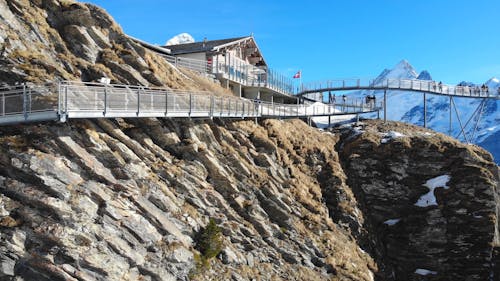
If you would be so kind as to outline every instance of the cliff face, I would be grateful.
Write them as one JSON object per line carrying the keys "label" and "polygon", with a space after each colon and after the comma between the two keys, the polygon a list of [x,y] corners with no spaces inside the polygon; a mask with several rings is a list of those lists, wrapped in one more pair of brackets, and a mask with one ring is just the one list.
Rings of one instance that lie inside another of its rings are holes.
{"label": "cliff face", "polygon": [[[19,276],[27,280],[149,280],[170,280],[191,278],[248,280],[257,276],[265,280],[323,280],[328,278],[348,280],[398,280],[449,279],[486,280],[491,272],[497,222],[496,204],[498,176],[489,156],[482,150],[412,127],[396,124],[386,127],[377,123],[367,125],[364,131],[345,129],[337,135],[307,127],[302,121],[267,120],[258,125],[249,121],[218,122],[143,119],[139,120],[100,120],[1,128],[0,181],[2,242],[0,247],[1,275]],[[197,252],[193,238],[211,217],[223,230],[223,250],[207,270],[197,273]],[[420,207],[413,205],[430,190],[423,186],[427,179],[449,174],[448,189],[435,188],[436,205]],[[382,137],[378,131],[397,130],[409,135],[381,143]],[[435,273],[426,276],[415,274],[419,268]]]}
{"label": "cliff face", "polygon": [[[403,124],[385,125],[381,123],[375,123],[353,139],[353,132],[346,129],[337,145],[349,184],[367,218],[368,239],[372,239],[369,248],[375,253],[374,257],[382,259],[388,274],[396,276],[396,280],[422,280],[414,275],[416,269],[427,269],[436,280],[489,280],[491,272],[483,269],[492,263],[493,249],[492,244],[498,245],[498,167],[493,163],[490,154],[475,146],[466,146],[448,137]],[[402,134],[393,133],[381,134],[392,130]]]}
{"label": "cliff face", "polygon": [[[260,120],[259,124],[243,120],[144,119],[101,119],[0,127],[0,280],[326,280],[485,280],[498,278],[498,183],[498,170],[487,153],[473,146],[467,146],[433,132],[395,123],[368,122],[362,127],[344,127],[333,132],[323,132],[307,126],[301,121]],[[131,41],[104,11],[94,6],[70,1],[42,0],[0,0],[0,83],[51,81],[55,79],[94,80],[106,75],[116,82],[224,92],[220,87],[193,74],[176,70],[159,57]],[[200,252],[200,239],[211,218],[221,230],[221,252],[206,265]],[[430,180],[433,192],[423,185]]]}
{"label": "cliff face", "polygon": [[[328,214],[333,211],[351,217],[358,225],[363,219],[351,192],[348,188],[334,148],[335,137],[309,128],[301,121],[285,122],[270,120],[259,126],[247,121],[224,123],[147,120],[97,120],[58,125],[29,126],[18,128],[2,128],[2,144],[0,182],[2,198],[3,231],[2,256],[3,274],[21,276],[28,280],[80,279],[135,280],[140,277],[156,280],[185,279],[195,268],[193,234],[213,218],[222,229],[224,240],[223,250],[211,270],[200,274],[199,278],[248,279],[259,276],[263,279],[296,279],[321,280],[331,276],[356,280],[370,280],[377,269],[369,255],[359,248],[349,229],[333,222]],[[328,205],[326,198],[337,198],[338,204]]]}

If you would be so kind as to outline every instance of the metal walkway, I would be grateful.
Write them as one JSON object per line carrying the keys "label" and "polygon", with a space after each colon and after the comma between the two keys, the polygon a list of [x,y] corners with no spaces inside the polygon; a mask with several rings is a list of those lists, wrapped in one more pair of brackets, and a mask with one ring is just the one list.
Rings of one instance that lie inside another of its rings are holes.
{"label": "metal walkway", "polygon": [[[456,136],[457,140],[462,135],[465,142],[472,143],[479,128],[478,125],[481,119],[485,105],[488,100],[500,100],[500,89],[490,89],[486,86],[457,86],[447,85],[433,81],[426,80],[390,79],[346,79],[342,80],[332,80],[320,82],[315,82],[304,85],[302,87],[297,95],[303,97],[307,97],[308,95],[320,93],[321,98],[325,92],[340,91],[349,91],[362,90],[383,91],[383,107],[384,121],[387,121],[387,91],[398,91],[419,92],[423,94],[423,126],[427,128],[427,94],[446,96],[449,98],[449,134],[452,135],[452,122],[453,108],[460,127],[460,134]],[[473,113],[466,122],[461,122],[464,117],[464,112],[460,113],[455,103],[454,98],[467,98],[480,99],[481,101]],[[471,127],[471,131],[467,132],[467,127],[470,123]]]}
{"label": "metal walkway", "polygon": [[441,84],[434,81],[423,80],[393,79],[385,79],[381,80],[375,79],[346,79],[342,80],[331,80],[319,82],[314,82],[302,85],[298,95],[302,96],[313,93],[318,93],[334,91],[372,90],[403,91],[407,91],[418,92],[457,97],[477,98],[500,99],[500,93],[494,89],[487,89],[479,87],[461,86],[457,86]]}
{"label": "metal walkway", "polygon": [[325,116],[368,113],[380,110],[383,107],[351,100],[338,104],[309,103],[299,104],[283,104],[264,102],[246,99],[233,96],[217,96],[208,92],[200,92],[182,91],[163,88],[153,88],[123,85],[108,85],[97,83],[69,82],[62,82],[53,84],[37,85],[22,85],[0,88],[0,124],[10,124],[54,120],[64,122],[68,119],[81,118],[127,118],[150,117],[235,118],[284,118]]}

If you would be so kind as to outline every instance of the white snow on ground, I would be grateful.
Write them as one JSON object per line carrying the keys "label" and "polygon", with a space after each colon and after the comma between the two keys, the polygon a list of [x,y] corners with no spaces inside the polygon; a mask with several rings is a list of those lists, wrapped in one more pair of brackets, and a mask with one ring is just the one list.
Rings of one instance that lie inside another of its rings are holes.
{"label": "white snow on ground", "polygon": [[437,273],[437,272],[425,269],[416,269],[415,272],[416,274],[425,276],[428,275],[436,275]]}
{"label": "white snow on ground", "polygon": [[[336,123],[340,123],[348,121],[350,121],[356,118],[356,116],[354,115],[335,115],[331,116],[330,121],[331,125],[335,124]],[[312,120],[316,125],[317,127],[322,128],[327,128],[329,124],[328,121],[328,116],[322,116],[318,117],[313,117]]]}
{"label": "white snow on ground", "polygon": [[426,207],[434,205],[438,205],[436,201],[436,198],[434,194],[434,190],[439,187],[444,187],[442,188],[448,189],[449,187],[445,185],[448,183],[451,178],[449,175],[444,175],[433,178],[427,181],[424,185],[425,186],[429,188],[429,192],[421,196],[417,202],[416,201],[415,205],[421,207]]}
{"label": "white snow on ground", "polygon": [[384,136],[381,140],[381,144],[382,142],[383,144],[389,142],[391,140],[402,137],[405,137],[405,135],[401,133],[393,131],[389,131],[388,133],[384,134]]}
{"label": "white snow on ground", "polygon": [[435,135],[436,134],[428,133],[430,132],[426,132],[419,134],[425,137],[431,137]]}
{"label": "white snow on ground", "polygon": [[167,46],[174,45],[190,43],[194,43],[195,41],[193,37],[188,33],[182,33],[173,37],[167,41],[165,45]]}
{"label": "white snow on ground", "polygon": [[398,219],[390,219],[385,221],[384,224],[389,225],[387,226],[392,226],[396,224],[400,221],[399,217]]}

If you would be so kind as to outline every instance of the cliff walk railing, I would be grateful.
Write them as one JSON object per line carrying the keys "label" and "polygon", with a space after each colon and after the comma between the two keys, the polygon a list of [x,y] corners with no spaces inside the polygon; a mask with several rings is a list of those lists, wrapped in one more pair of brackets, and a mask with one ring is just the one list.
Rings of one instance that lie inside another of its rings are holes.
{"label": "cliff walk railing", "polygon": [[382,109],[374,104],[363,104],[353,100],[347,100],[341,104],[334,104],[326,105],[321,103],[309,104],[278,104],[246,99],[233,96],[217,96],[207,92],[197,92],[125,85],[107,85],[99,83],[67,82],[39,85],[22,85],[0,88],[0,124],[6,124],[50,120],[65,121],[69,118],[109,118],[160,117],[240,118],[257,117],[304,117],[352,114],[371,112]]}
{"label": "cliff walk railing", "polygon": [[199,60],[168,55],[160,55],[163,57],[170,63],[176,67],[186,68],[187,69],[202,73],[212,74],[221,76],[225,79],[250,87],[259,87],[269,89],[281,94],[290,96],[294,94],[293,83],[291,79],[271,69],[262,69],[249,64],[246,64],[239,61],[233,61],[228,63],[220,61],[213,61]]}
{"label": "cliff walk railing", "polygon": [[500,99],[500,90],[485,87],[473,86],[462,86],[446,85],[439,82],[426,80],[408,79],[356,79],[330,80],[318,82],[313,82],[301,85],[298,95],[300,96],[312,93],[335,91],[364,90],[400,90],[429,93],[433,94],[450,96],[476,98],[481,98]]}

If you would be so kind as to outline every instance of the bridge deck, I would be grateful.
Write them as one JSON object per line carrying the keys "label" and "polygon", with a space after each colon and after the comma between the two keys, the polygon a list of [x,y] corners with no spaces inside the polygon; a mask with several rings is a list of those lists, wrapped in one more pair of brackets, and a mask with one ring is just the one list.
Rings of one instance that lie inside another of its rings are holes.
{"label": "bridge deck", "polygon": [[106,85],[95,83],[65,82],[51,85],[40,85],[28,87],[24,85],[0,89],[0,124],[8,124],[52,120],[63,121],[74,118],[131,118],[154,117],[231,118],[243,118],[266,117],[270,118],[293,117],[305,117],[352,114],[358,114],[376,111],[382,109],[372,104],[365,104],[359,101],[350,100],[340,104],[283,104],[262,102],[231,96],[216,96],[208,92],[193,92],[179,91],[162,88],[150,88],[125,85]]}
{"label": "bridge deck", "polygon": [[331,80],[327,81],[310,83],[306,85],[303,85],[301,91],[297,94],[300,96],[312,93],[335,91],[373,90],[391,90],[404,91],[421,92],[439,95],[459,97],[472,98],[500,99],[500,94],[499,90],[468,86],[457,86],[441,84],[434,81],[422,80],[392,79],[381,80],[371,79],[346,79],[344,80]]}

